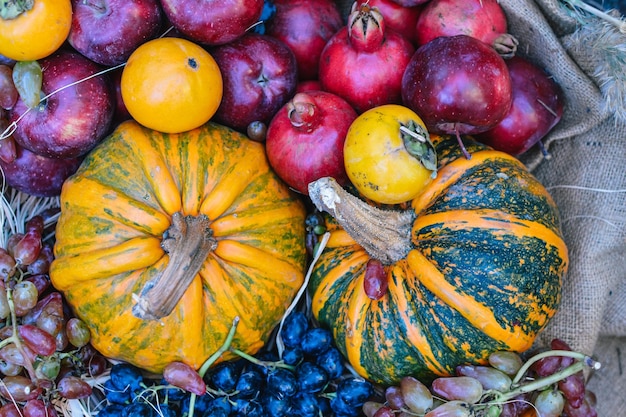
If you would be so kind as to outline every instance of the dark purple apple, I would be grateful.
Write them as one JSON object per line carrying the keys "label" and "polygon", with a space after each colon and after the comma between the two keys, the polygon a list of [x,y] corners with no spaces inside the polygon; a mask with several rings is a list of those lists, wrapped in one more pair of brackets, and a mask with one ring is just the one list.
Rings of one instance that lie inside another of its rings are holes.
{"label": "dark purple apple", "polygon": [[269,36],[251,33],[229,43],[213,48],[211,54],[220,68],[223,79],[223,95],[221,103],[214,117],[217,121],[244,133],[251,122],[259,121],[268,124],[274,115],[294,94],[298,80],[296,59],[292,51],[282,42]]}
{"label": "dark purple apple", "polygon": [[552,80],[544,70],[518,55],[506,61],[511,79],[513,100],[511,107],[507,115],[497,125],[486,132],[475,135],[476,139],[496,149],[514,155],[519,155],[527,151],[544,137],[561,119],[564,107],[564,102],[561,89],[557,83]]}
{"label": "dark purple apple", "polygon": [[77,170],[82,161],[82,157],[66,159],[48,158],[34,153],[17,145],[16,148],[16,158],[11,162],[6,162],[0,159],[0,164],[7,184],[17,190],[33,196],[48,197],[59,195],[64,181]]}
{"label": "dark purple apple", "polygon": [[174,27],[182,34],[192,40],[205,45],[219,45],[227,43],[243,36],[250,27],[259,21],[263,8],[264,0],[161,0],[161,5],[166,16]]}
{"label": "dark purple apple", "polygon": [[68,38],[68,42],[80,53],[97,63],[108,66],[112,66],[123,63],[138,46],[157,35],[161,25],[162,15],[161,7],[157,0],[72,0],[72,24]]}
{"label": "dark purple apple", "polygon": [[10,112],[10,120],[18,124],[13,136],[17,143],[31,151],[50,158],[73,158],[83,155],[92,149],[109,131],[114,112],[115,98],[108,76],[102,75],[86,79],[103,69],[98,65],[75,51],[62,50],[40,61],[43,76],[42,81],[42,95],[46,96],[53,92],[51,96],[30,110],[20,97]]}
{"label": "dark purple apple", "polygon": [[294,52],[298,65],[298,75],[301,80],[317,79],[320,55],[327,42],[344,24],[337,3],[332,0],[273,0],[276,7],[276,13],[267,25],[266,34],[274,37],[282,41]]}
{"label": "dark purple apple", "polygon": [[406,68],[402,81],[402,95],[403,103],[417,113],[423,120],[430,132],[442,134],[474,134],[486,131],[502,120],[509,110],[512,100],[512,88],[508,69],[504,60],[494,49],[475,38],[465,35],[439,37],[419,47]]}

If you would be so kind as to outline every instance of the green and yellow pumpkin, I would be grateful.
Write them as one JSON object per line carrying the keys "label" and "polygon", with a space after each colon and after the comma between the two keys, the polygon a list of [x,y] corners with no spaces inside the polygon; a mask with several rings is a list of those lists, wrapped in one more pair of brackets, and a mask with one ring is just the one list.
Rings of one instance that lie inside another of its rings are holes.
{"label": "green and yellow pumpkin", "polygon": [[[346,191],[330,178],[320,179],[309,186],[310,197],[319,209],[331,214],[326,221],[331,236],[314,269],[309,287],[312,297],[312,311],[322,325],[331,329],[339,348],[359,374],[376,383],[395,384],[406,374],[426,379],[453,374],[455,366],[465,363],[485,363],[489,354],[497,350],[526,351],[559,307],[562,281],[568,265],[567,248],[561,236],[557,207],[545,188],[516,158],[466,139],[466,147],[471,153],[471,159],[463,157],[455,137],[432,135],[439,161],[437,177],[405,207],[377,207]],[[364,288],[365,272],[370,259],[381,261],[389,289],[379,298],[369,297]]]}
{"label": "green and yellow pumpkin", "polygon": [[89,325],[92,345],[105,356],[126,361],[156,373],[173,361],[182,361],[197,368],[221,346],[235,319],[239,320],[232,346],[252,354],[262,347],[302,284],[306,262],[304,219],[306,211],[301,201],[270,169],[263,146],[226,127],[211,123],[185,133],[167,134],[144,128],[131,120],[123,123],[86,157],[78,171],[64,183],[61,196],[61,211],[56,230],[55,258],[49,273],[54,286],[63,293],[76,315]]}

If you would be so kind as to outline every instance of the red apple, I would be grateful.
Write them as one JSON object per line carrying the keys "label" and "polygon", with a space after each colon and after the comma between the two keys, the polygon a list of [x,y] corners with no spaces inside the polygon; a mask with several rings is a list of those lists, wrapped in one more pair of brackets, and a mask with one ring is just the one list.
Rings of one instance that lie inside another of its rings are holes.
{"label": "red apple", "polygon": [[115,99],[109,78],[105,75],[85,79],[102,70],[100,66],[76,52],[63,50],[39,61],[43,71],[42,92],[44,96],[54,93],[36,107],[30,110],[20,97],[10,112],[10,120],[18,124],[13,136],[17,143],[35,153],[51,158],[73,158],[83,155],[92,149],[109,131],[113,116]]}
{"label": "red apple", "polygon": [[542,68],[519,56],[506,60],[511,79],[513,100],[509,112],[495,127],[483,133],[476,135],[476,139],[496,149],[515,155],[519,155],[525,152],[542,139],[561,119],[564,107],[562,92],[558,84],[551,79]]}
{"label": "red apple", "polygon": [[6,162],[0,159],[0,168],[2,168],[7,185],[27,194],[42,197],[47,197],[59,195],[64,181],[77,170],[82,160],[82,157],[67,159],[48,158],[34,153],[17,145],[16,147],[16,158],[11,162]]}
{"label": "red apple", "polygon": [[161,0],[164,13],[171,23],[180,33],[194,41],[208,45],[218,45],[227,43],[243,36],[250,27],[259,21],[264,4],[264,0]]}
{"label": "red apple", "polygon": [[343,21],[337,5],[333,0],[275,0],[276,14],[267,25],[266,33],[284,42],[295,54],[298,66],[298,75],[300,80],[316,79],[318,74],[318,66],[321,53],[328,40],[343,26]]}
{"label": "red apple", "polygon": [[157,35],[161,25],[162,13],[158,0],[72,0],[73,11],[71,28],[68,38],[69,43],[80,53],[97,63],[108,66],[116,65],[124,62],[138,46]]}
{"label": "red apple", "polygon": [[221,103],[214,117],[216,121],[240,131],[245,132],[249,124],[255,121],[259,121],[267,124],[278,110],[293,96],[297,82],[297,69],[295,55],[285,44],[275,38],[265,35],[250,33],[236,40],[224,45],[213,48],[211,53],[220,68],[223,78],[223,95]]}

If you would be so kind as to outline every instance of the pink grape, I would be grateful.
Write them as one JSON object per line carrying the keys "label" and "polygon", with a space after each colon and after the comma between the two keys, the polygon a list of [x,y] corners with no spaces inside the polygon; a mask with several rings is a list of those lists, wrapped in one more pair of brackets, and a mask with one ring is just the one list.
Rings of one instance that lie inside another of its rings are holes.
{"label": "pink grape", "polygon": [[376,411],[376,413],[374,413],[373,417],[395,417],[395,414],[392,408],[387,406],[383,406]]}
{"label": "pink grape", "polygon": [[90,385],[84,380],[78,377],[72,376],[65,376],[58,381],[57,388],[59,395],[67,399],[77,399],[89,397],[92,393],[92,389]]}
{"label": "pink grape", "polygon": [[566,413],[568,417],[597,417],[597,411],[589,403],[585,398],[580,406],[576,408],[570,403],[566,401],[564,408],[564,412]]}
{"label": "pink grape", "polygon": [[34,229],[31,229],[17,242],[13,248],[13,256],[17,264],[27,266],[36,260],[42,248],[42,238],[41,233]]}
{"label": "pink grape", "polygon": [[204,395],[206,392],[206,385],[197,371],[190,366],[182,362],[172,362],[165,367],[163,373],[164,379],[170,384],[195,394],[198,395]]}
{"label": "pink grape", "polygon": [[0,409],[0,417],[23,417],[22,414],[16,405],[15,405],[11,402],[4,404]]}
{"label": "pink grape", "polygon": [[471,417],[471,411],[465,402],[453,400],[442,404],[425,414],[424,417]]}
{"label": "pink grape", "polygon": [[18,333],[26,345],[30,347],[32,351],[39,355],[46,356],[51,356],[56,350],[56,343],[54,337],[45,331],[33,325],[26,324],[18,326]]}
{"label": "pink grape", "polygon": [[494,368],[485,366],[465,365],[461,365],[456,368],[457,375],[473,377],[478,380],[482,385],[484,390],[496,390],[502,392],[508,391],[510,389],[512,382],[511,378],[503,372]]}
{"label": "pink grape", "polygon": [[6,281],[9,277],[13,275],[16,264],[15,260],[12,255],[7,252],[4,248],[0,248],[0,279],[4,280]]}
{"label": "pink grape", "polygon": [[448,400],[460,400],[472,404],[478,402],[482,396],[483,392],[482,384],[475,378],[464,376],[460,376],[458,377],[440,377],[435,379],[432,383],[431,387],[434,393]]}
{"label": "pink grape", "polygon": [[29,231],[33,231],[37,233],[41,236],[43,234],[44,228],[44,220],[42,216],[40,215],[36,215],[31,218],[25,223],[24,227],[25,233],[28,233]]}
{"label": "pink grape", "polygon": [[386,403],[396,410],[403,408],[406,405],[403,397],[403,393],[401,387],[397,386],[391,386],[385,389],[385,395]]}
{"label": "pink grape", "polygon": [[22,410],[25,417],[48,417],[47,408],[43,400],[39,399],[34,399],[27,401],[24,405]]}
{"label": "pink grape", "polygon": [[382,263],[378,260],[374,259],[370,259],[367,263],[365,271],[364,282],[364,290],[366,294],[370,299],[377,300],[383,297],[388,292],[388,278]]}
{"label": "pink grape", "polygon": [[13,108],[18,99],[19,95],[18,91],[15,86],[12,75],[12,68],[6,65],[0,65],[0,107],[4,109],[9,110]]}
{"label": "pink grape", "polygon": [[583,402],[585,398],[585,383],[583,374],[580,372],[569,376],[561,380],[557,384],[558,388],[563,394],[569,404],[575,408],[579,407]]}
{"label": "pink grape", "polygon": [[402,378],[400,382],[400,386],[404,402],[410,410],[416,413],[423,413],[427,410],[433,407],[433,397],[429,389],[424,384],[414,377],[407,376]]}
{"label": "pink grape", "polygon": [[30,274],[34,275],[41,274],[48,274],[51,264],[54,259],[53,246],[45,242],[42,247],[36,260],[27,266],[27,270]]}
{"label": "pink grape", "polygon": [[22,402],[37,398],[41,393],[41,388],[36,387],[30,379],[21,375],[14,376],[5,376],[2,380],[3,384],[0,384],[0,395],[7,399]]}
{"label": "pink grape", "polygon": [[50,280],[48,275],[44,274],[33,274],[35,275],[28,276],[25,280],[33,283],[39,294],[43,293],[51,286]]}
{"label": "pink grape", "polygon": [[0,284],[0,319],[6,319],[10,314],[10,308],[6,292],[6,290],[3,284]]}

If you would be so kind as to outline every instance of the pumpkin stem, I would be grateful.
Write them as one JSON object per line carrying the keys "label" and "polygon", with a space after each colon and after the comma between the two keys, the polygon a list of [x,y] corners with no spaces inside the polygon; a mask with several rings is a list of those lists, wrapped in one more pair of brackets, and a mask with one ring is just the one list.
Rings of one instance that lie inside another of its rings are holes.
{"label": "pumpkin stem", "polygon": [[314,204],[320,211],[324,211],[332,215],[347,233],[373,258],[386,265],[391,264],[405,258],[412,247],[411,238],[411,228],[416,214],[411,210],[402,211],[394,210],[384,210],[373,206],[344,190],[333,178],[324,177],[309,184],[309,196]]}
{"label": "pumpkin stem", "polygon": [[217,242],[212,236],[212,231],[209,226],[210,222],[207,216],[203,215],[195,216],[184,216],[179,212],[172,215],[172,224],[164,234],[161,246],[169,255],[169,261],[162,274],[146,284],[136,299],[136,304],[133,308],[133,313],[136,317],[147,320],[157,320],[170,314],[173,310],[201,268],[208,254],[217,247]]}

